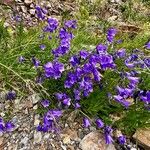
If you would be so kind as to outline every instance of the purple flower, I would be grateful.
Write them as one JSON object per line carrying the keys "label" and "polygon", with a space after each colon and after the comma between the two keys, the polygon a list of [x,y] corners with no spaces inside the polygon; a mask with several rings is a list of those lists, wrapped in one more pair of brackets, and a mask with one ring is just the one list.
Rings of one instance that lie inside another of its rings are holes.
{"label": "purple flower", "polygon": [[6,122],[5,124],[5,128],[7,132],[12,132],[14,130],[15,126],[12,122]]}
{"label": "purple flower", "polygon": [[69,106],[71,105],[71,99],[69,98],[65,98],[62,102],[64,105]]}
{"label": "purple flower", "polygon": [[56,93],[56,97],[60,102],[61,100],[62,104],[67,105],[65,106],[70,106],[71,104],[71,98],[69,98],[69,96],[64,93]]}
{"label": "purple flower", "polygon": [[68,71],[67,78],[64,85],[66,87],[64,88],[69,88],[73,86],[77,81],[77,77],[75,73],[69,72]]}
{"label": "purple flower", "polygon": [[145,46],[145,48],[149,50],[150,48],[150,40]]}
{"label": "purple flower", "polygon": [[117,30],[113,28],[109,28],[111,29],[108,29],[107,34],[107,38],[108,42],[112,43],[117,32]]}
{"label": "purple flower", "polygon": [[57,119],[62,116],[62,111],[60,110],[49,110],[46,114],[46,116],[48,120],[52,120]]}
{"label": "purple flower", "polygon": [[96,122],[97,127],[99,128],[103,128],[104,126],[104,124],[102,120],[101,119],[97,119]]}
{"label": "purple flower", "polygon": [[40,64],[40,61],[38,60],[34,57],[32,57],[32,61],[33,65],[37,68]]}
{"label": "purple flower", "polygon": [[22,56],[19,57],[19,62],[22,63],[25,61],[25,58]]}
{"label": "purple flower", "polygon": [[78,90],[74,89],[74,94],[75,100],[80,100],[81,99],[80,95],[81,97],[81,92]]}
{"label": "purple flower", "polygon": [[50,101],[48,100],[44,100],[41,102],[42,106],[46,108],[47,107],[49,107],[50,103]]}
{"label": "purple flower", "polygon": [[49,18],[48,21],[48,26],[47,27],[49,32],[54,32],[57,28],[59,24],[58,25],[58,20],[55,18]]}
{"label": "purple flower", "polygon": [[114,141],[113,140],[111,135],[106,133],[105,136],[105,140],[106,144],[110,144]]}
{"label": "purple flower", "polygon": [[122,135],[118,137],[118,140],[121,145],[124,145],[126,142],[126,137]]}
{"label": "purple flower", "polygon": [[126,50],[124,49],[119,49],[116,53],[117,57],[120,58],[124,58],[126,55]]}
{"label": "purple flower", "polygon": [[81,50],[80,52],[80,56],[82,59],[86,59],[89,55],[89,54],[90,53],[85,50]]}
{"label": "purple flower", "polygon": [[96,49],[98,54],[105,53],[106,53],[107,49],[107,46],[102,44],[98,44],[100,45],[97,45]]}
{"label": "purple flower", "polygon": [[78,56],[76,55],[75,55],[71,57],[69,62],[70,62],[73,67],[81,63],[80,62],[80,61]]}
{"label": "purple flower", "polygon": [[84,119],[83,117],[83,125],[86,129],[87,128],[91,126],[90,121],[89,119],[85,117]]}
{"label": "purple flower", "polygon": [[112,129],[110,126],[106,126],[104,129],[105,138],[106,144],[110,144],[114,141],[113,140],[111,136],[113,130]]}
{"label": "purple flower", "polygon": [[122,96],[118,95],[114,95],[113,98],[114,96],[115,101],[119,103],[125,107],[128,108],[130,106],[130,102],[126,101],[125,100]]}
{"label": "purple flower", "polygon": [[150,91],[145,91],[147,92],[141,91],[139,95],[140,95],[140,99],[147,104],[150,104]]}
{"label": "purple flower", "polygon": [[115,65],[113,61],[113,57],[110,55],[101,55],[99,58],[100,63],[102,68],[104,69],[109,68],[114,68],[115,66]]}
{"label": "purple flower", "polygon": [[14,100],[16,97],[16,92],[14,91],[9,91],[6,95],[6,100]]}
{"label": "purple flower", "polygon": [[47,11],[39,6],[37,6],[35,7],[36,11],[37,17],[42,20],[45,18],[45,13],[46,15]]}
{"label": "purple flower", "polygon": [[75,20],[69,20],[65,22],[65,27],[67,28],[71,28],[76,29],[77,27],[77,21]]}
{"label": "purple flower", "polygon": [[150,68],[150,58],[145,58],[144,61],[145,65],[149,68]]}
{"label": "purple flower", "polygon": [[49,62],[44,65],[45,75],[48,79],[49,77],[52,78],[56,79],[60,78],[62,73],[64,70],[64,65],[62,63],[55,61],[57,62]]}
{"label": "purple flower", "polygon": [[128,76],[130,77],[127,77],[130,82],[130,83],[135,85],[139,83],[139,78],[138,77],[134,77]]}
{"label": "purple flower", "polygon": [[40,48],[41,50],[45,50],[46,49],[46,45],[42,44],[41,43]]}
{"label": "purple flower", "polygon": [[80,104],[76,102],[74,107],[76,108],[74,109],[78,109],[82,106]]}
{"label": "purple flower", "polygon": [[3,133],[5,130],[5,128],[3,124],[1,122],[0,125],[0,133]]}

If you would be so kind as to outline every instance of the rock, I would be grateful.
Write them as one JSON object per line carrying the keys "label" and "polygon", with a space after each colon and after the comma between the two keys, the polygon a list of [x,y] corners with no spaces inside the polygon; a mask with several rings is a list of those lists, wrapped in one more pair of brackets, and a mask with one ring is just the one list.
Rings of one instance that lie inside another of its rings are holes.
{"label": "rock", "polygon": [[3,137],[0,137],[0,147],[3,145],[4,139]]}
{"label": "rock", "polygon": [[35,104],[42,99],[40,98],[39,94],[35,94],[37,93],[33,94],[27,98],[32,101],[33,104]]}
{"label": "rock", "polygon": [[24,3],[28,5],[32,3],[32,0],[24,0]]}
{"label": "rock", "polygon": [[27,138],[29,137],[23,137],[25,138],[21,139],[21,143],[25,145],[27,144],[29,139]]}
{"label": "rock", "polygon": [[27,13],[27,8],[24,6],[20,6],[23,13]]}
{"label": "rock", "polygon": [[92,132],[85,136],[80,143],[80,145],[79,145],[82,150],[115,150],[115,148],[113,144],[108,145],[110,146],[106,145],[104,137],[104,135],[96,131],[94,132]]}
{"label": "rock", "polygon": [[40,121],[39,119],[39,115],[35,115],[34,120],[34,126],[35,126],[39,125]]}
{"label": "rock", "polygon": [[138,141],[140,145],[141,145],[146,149],[150,149],[150,128],[146,128],[148,129],[138,129],[134,135],[133,136],[134,139]]}
{"label": "rock", "polygon": [[71,140],[76,141],[80,141],[80,139],[77,134],[77,131],[69,129],[69,128],[65,129],[64,129],[60,135],[60,136],[63,140],[63,143],[66,144],[70,144],[71,142]]}
{"label": "rock", "polygon": [[112,16],[108,18],[109,23],[110,22],[114,22],[113,21],[117,20],[118,16]]}
{"label": "rock", "polygon": [[42,135],[41,132],[36,132],[35,130],[34,137],[34,143],[40,143],[42,139]]}
{"label": "rock", "polygon": [[29,11],[31,15],[35,15],[35,9],[30,9],[30,11]]}

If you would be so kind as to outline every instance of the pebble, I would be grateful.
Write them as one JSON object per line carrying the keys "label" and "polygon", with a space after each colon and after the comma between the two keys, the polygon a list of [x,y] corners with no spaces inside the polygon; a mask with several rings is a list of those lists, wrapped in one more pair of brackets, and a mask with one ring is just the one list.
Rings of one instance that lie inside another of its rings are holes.
{"label": "pebble", "polygon": [[40,132],[36,132],[35,130],[34,137],[34,143],[40,143],[42,139],[42,133]]}

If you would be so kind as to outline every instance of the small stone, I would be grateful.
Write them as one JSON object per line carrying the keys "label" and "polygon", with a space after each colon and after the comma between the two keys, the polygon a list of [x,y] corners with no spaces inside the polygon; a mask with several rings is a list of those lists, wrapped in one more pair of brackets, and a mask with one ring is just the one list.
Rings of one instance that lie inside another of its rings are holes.
{"label": "small stone", "polygon": [[25,138],[21,139],[21,143],[25,145],[27,144],[29,139],[27,138],[29,137],[23,137]]}
{"label": "small stone", "polygon": [[31,15],[35,15],[35,9],[30,9],[30,13]]}
{"label": "small stone", "polygon": [[24,3],[28,5],[32,3],[32,0],[24,0]]}
{"label": "small stone", "polygon": [[69,129],[68,127],[66,130],[65,128],[62,132],[62,134],[60,134],[61,138],[63,139],[63,143],[66,144],[70,144],[71,140],[76,141],[80,141],[80,139],[77,134],[77,131]]}
{"label": "small stone", "polygon": [[34,143],[40,143],[42,139],[42,135],[41,132],[36,132],[35,130],[34,137]]}
{"label": "small stone", "polygon": [[4,138],[2,137],[0,137],[0,146],[4,145],[3,144]]}
{"label": "small stone", "polygon": [[32,95],[27,98],[32,101],[33,104],[35,104],[42,99],[40,98],[39,94],[32,94]]}
{"label": "small stone", "polygon": [[24,6],[20,6],[23,13],[27,13],[27,8]]}
{"label": "small stone", "polygon": [[40,121],[39,119],[39,115],[35,115],[34,120],[34,126],[35,126],[39,125]]}
{"label": "small stone", "polygon": [[36,105],[32,108],[35,110],[37,110],[38,106],[39,105]]}
{"label": "small stone", "polygon": [[108,18],[108,22],[112,22],[116,20],[118,17],[119,16],[112,16]]}

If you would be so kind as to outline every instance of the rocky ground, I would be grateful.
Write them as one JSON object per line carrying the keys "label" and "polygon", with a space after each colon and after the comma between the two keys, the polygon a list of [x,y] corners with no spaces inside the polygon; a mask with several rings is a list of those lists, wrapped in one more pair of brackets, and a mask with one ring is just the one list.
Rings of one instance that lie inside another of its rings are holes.
{"label": "rocky ground", "polygon": [[[37,94],[33,94],[29,96],[26,100],[22,99],[17,99],[12,102],[5,100],[4,93],[1,93],[0,102],[0,107],[1,111],[0,115],[4,118],[10,118],[13,123],[14,123],[15,127],[14,131],[10,133],[1,133],[0,138],[0,150],[145,150],[142,148],[136,149],[136,144],[132,143],[129,138],[127,141],[127,144],[123,147],[116,143],[110,145],[106,145],[105,142],[104,135],[95,129],[94,125],[89,128],[83,128],[82,122],[82,118],[77,111],[69,112],[64,115],[61,119],[59,123],[61,129],[59,133],[56,134],[52,133],[45,133],[39,132],[35,129],[40,122],[41,117],[37,114],[36,110],[38,109],[40,98]],[[139,141],[146,145],[145,149],[150,146],[149,139],[149,131],[145,133],[142,131],[142,135],[138,136]],[[134,138],[138,139],[137,138],[134,134]],[[143,139],[144,136],[144,141]]]}

